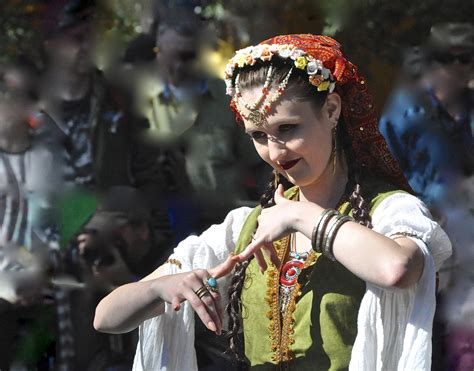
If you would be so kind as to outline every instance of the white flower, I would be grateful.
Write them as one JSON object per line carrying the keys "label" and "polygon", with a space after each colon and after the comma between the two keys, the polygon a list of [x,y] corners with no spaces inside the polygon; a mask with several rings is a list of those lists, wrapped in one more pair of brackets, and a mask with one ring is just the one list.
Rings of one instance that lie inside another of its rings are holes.
{"label": "white flower", "polygon": [[313,75],[317,73],[318,71],[318,66],[316,62],[317,61],[311,60],[307,65],[306,70],[309,75]]}
{"label": "white flower", "polygon": [[227,86],[226,90],[226,94],[230,96],[233,96],[234,94],[234,88]]}
{"label": "white flower", "polygon": [[252,57],[256,59],[260,58],[263,49],[262,45],[258,45],[254,47],[251,53]]}
{"label": "white flower", "polygon": [[278,52],[278,54],[280,57],[285,59],[290,57],[292,53],[293,49],[289,46],[291,45],[283,44],[281,45],[279,45]]}
{"label": "white flower", "polygon": [[225,71],[226,78],[227,77],[231,77],[233,75],[234,69],[234,62],[233,64],[231,60],[226,66]]}
{"label": "white flower", "polygon": [[245,48],[244,48],[236,51],[236,56],[239,55],[241,55],[250,54],[252,49],[252,46],[250,46]]}
{"label": "white flower", "polygon": [[322,68],[322,75],[324,79],[328,79],[330,76],[330,71],[328,69],[324,68]]}
{"label": "white flower", "polygon": [[271,44],[269,47],[271,52],[274,53],[278,53],[279,47],[279,45],[277,44]]}

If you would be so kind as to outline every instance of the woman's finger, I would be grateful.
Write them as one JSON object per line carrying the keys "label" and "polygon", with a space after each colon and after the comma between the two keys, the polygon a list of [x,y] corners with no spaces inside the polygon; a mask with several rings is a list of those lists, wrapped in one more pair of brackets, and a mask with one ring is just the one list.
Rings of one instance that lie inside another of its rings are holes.
{"label": "woman's finger", "polygon": [[192,289],[190,289],[183,293],[183,295],[185,298],[191,305],[196,313],[207,328],[211,331],[216,332],[218,328],[216,323],[218,322],[217,314],[214,309],[214,316],[210,307],[211,305],[214,306],[212,298],[210,298],[212,302],[209,306],[200,298],[196,294]]}
{"label": "woman's finger", "polygon": [[267,254],[269,258],[273,265],[274,265],[277,267],[279,267],[281,263],[273,244],[274,243],[265,243],[263,249]]}
{"label": "woman's finger", "polygon": [[216,279],[225,276],[231,272],[234,268],[236,264],[240,262],[240,260],[237,255],[231,254],[230,254],[226,260],[218,266],[208,269],[209,274]]}
{"label": "woman's finger", "polygon": [[211,278],[215,279],[208,271],[201,269],[193,271],[202,285],[197,284],[194,290],[195,292],[204,287],[207,289],[207,294],[203,296],[199,295],[201,299],[207,306],[210,310],[211,316],[216,315],[217,319],[216,323],[217,327],[217,333],[219,334],[222,328],[223,322],[223,312],[221,316],[222,309],[220,303],[220,296],[218,288],[214,288],[208,280]]}
{"label": "woman's finger", "polygon": [[275,189],[274,198],[275,204],[278,204],[282,202],[283,201],[287,200],[284,195],[284,188],[282,184],[279,184],[276,190]]}
{"label": "woman's finger", "polygon": [[207,292],[209,293],[201,297],[201,299],[206,306],[211,317],[216,326],[216,328],[215,332],[220,335],[222,328],[222,323],[217,306],[211,292]]}
{"label": "woman's finger", "polygon": [[254,254],[258,264],[261,272],[265,272],[268,267],[264,257],[261,250],[257,250]]}
{"label": "woman's finger", "polygon": [[279,260],[278,258],[272,242],[266,242],[262,239],[257,239],[248,245],[248,246],[243,252],[238,255],[239,260],[242,261],[247,260],[250,256],[255,255],[256,251],[260,250],[263,248],[267,250],[270,260],[274,265],[279,266]]}
{"label": "woman's finger", "polygon": [[222,304],[222,301],[221,296],[219,292],[211,292],[211,295],[214,301],[215,306],[220,320],[221,328],[221,330],[224,324],[224,308]]}
{"label": "woman's finger", "polygon": [[251,256],[255,254],[255,251],[257,251],[263,243],[263,240],[255,239],[257,240],[252,241],[243,252],[238,255],[237,256],[240,262],[247,260]]}
{"label": "woman's finger", "polygon": [[262,240],[256,240],[248,245],[247,249],[237,256],[242,261],[247,260],[250,256],[255,255],[257,261],[261,271],[265,271],[268,267],[268,265],[265,260],[262,253],[261,249],[263,248],[268,254],[270,260],[276,267],[280,267],[280,261],[274,248],[273,243],[269,242],[269,243],[265,242]]}
{"label": "woman's finger", "polygon": [[181,306],[179,298],[176,296],[175,295],[172,299],[171,303],[173,310],[178,311],[181,309]]}

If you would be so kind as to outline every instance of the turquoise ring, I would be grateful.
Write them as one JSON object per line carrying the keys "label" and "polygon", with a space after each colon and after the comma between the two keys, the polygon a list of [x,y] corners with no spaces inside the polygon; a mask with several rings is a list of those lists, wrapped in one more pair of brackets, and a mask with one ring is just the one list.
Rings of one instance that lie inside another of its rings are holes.
{"label": "turquoise ring", "polygon": [[218,293],[218,288],[217,281],[214,277],[210,276],[206,281],[204,284],[209,291],[216,293]]}

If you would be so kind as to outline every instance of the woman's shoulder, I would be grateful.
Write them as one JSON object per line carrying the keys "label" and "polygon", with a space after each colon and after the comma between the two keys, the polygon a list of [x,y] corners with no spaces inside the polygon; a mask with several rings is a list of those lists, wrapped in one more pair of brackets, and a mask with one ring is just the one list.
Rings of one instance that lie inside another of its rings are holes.
{"label": "woman's shoulder", "polygon": [[447,259],[451,253],[451,244],[447,235],[431,214],[427,206],[417,197],[407,192],[400,190],[395,190],[385,194],[381,193],[379,199],[375,201],[372,214],[372,221],[373,229],[379,233],[391,238],[398,235],[403,235],[424,243],[427,247],[434,259],[437,270],[443,261]]}
{"label": "woman's shoulder", "polygon": [[432,217],[427,207],[419,198],[403,189],[382,179],[373,177],[363,181],[363,195],[365,199],[369,204],[369,208],[373,223],[377,223],[381,220],[394,217],[401,218],[409,218],[414,215],[423,216],[431,221]]}

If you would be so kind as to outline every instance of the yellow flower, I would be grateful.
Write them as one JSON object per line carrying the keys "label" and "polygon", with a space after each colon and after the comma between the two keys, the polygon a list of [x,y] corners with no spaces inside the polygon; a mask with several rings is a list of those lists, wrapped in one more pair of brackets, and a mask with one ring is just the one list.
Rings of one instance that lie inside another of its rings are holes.
{"label": "yellow flower", "polygon": [[330,81],[324,81],[318,85],[317,90],[320,91],[324,91],[328,89],[330,84]]}
{"label": "yellow flower", "polygon": [[308,64],[308,60],[303,56],[301,56],[297,58],[294,63],[297,68],[304,70],[307,64]]}
{"label": "yellow flower", "polygon": [[243,55],[239,55],[237,60],[236,62],[239,68],[240,68],[244,67],[246,62],[247,56],[242,54]]}

